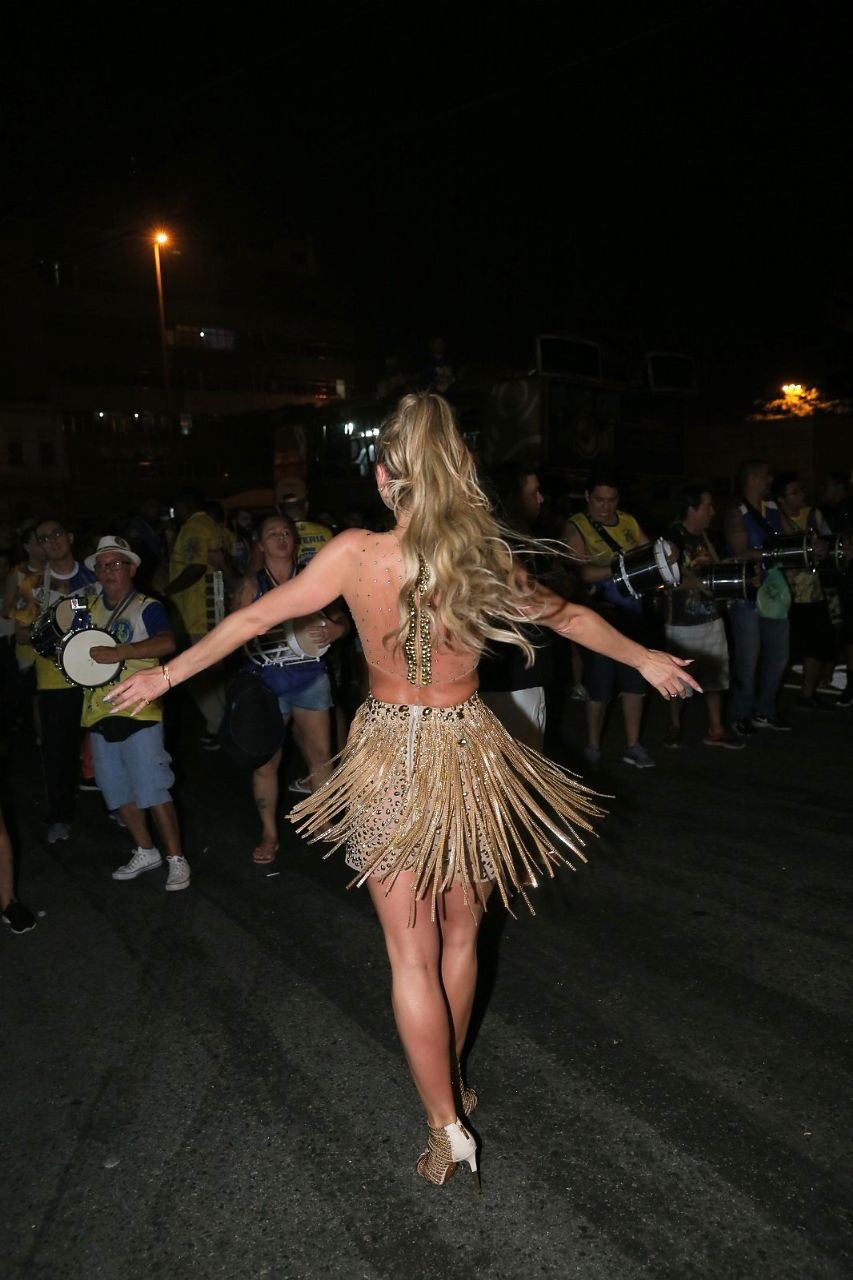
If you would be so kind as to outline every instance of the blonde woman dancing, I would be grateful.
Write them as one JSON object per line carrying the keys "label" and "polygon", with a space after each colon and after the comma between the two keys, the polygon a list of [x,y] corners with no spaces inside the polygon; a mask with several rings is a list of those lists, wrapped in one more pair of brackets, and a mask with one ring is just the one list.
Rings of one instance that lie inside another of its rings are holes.
{"label": "blonde woman dancing", "polygon": [[699,688],[681,660],[645,648],[616,632],[598,616],[533,584],[517,564],[477,480],[475,466],[446,402],[435,393],[405,396],[377,437],[376,485],[397,523],[387,534],[350,529],[333,539],[298,576],[236,612],[165,667],[131,676],[111,694],[116,709],[141,707],[286,619],[315,612],[342,595],[358,628],[370,677],[370,694],[355,717],[346,747],[332,776],[289,815],[301,832],[345,850],[356,883],[367,885],[383,929],[391,967],[393,1011],[403,1047],[428,1123],[427,1147],[417,1161],[417,1173],[441,1186],[462,1161],[477,1173],[477,1143],[462,1120],[477,1104],[476,1092],[463,1086],[458,1065],[466,1039],[476,985],[478,928],[495,886],[505,906],[518,894],[525,902],[540,876],[584,857],[582,836],[600,812],[587,788],[544,756],[514,741],[478,697],[476,669],[483,649],[490,641],[514,643],[531,652],[519,628],[531,622],[550,627],[566,638],[636,668],[665,697],[682,696],[687,686]]}

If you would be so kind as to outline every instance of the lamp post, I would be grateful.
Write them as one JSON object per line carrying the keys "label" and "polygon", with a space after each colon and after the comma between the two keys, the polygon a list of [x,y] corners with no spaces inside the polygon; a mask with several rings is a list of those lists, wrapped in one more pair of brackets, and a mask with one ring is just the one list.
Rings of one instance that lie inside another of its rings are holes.
{"label": "lamp post", "polygon": [[171,404],[170,383],[166,336],[164,302],[160,254],[160,246],[168,243],[170,237],[163,231],[159,231],[154,234],[153,244],[158,301],[162,367],[162,377],[164,393],[166,415],[169,416]]}

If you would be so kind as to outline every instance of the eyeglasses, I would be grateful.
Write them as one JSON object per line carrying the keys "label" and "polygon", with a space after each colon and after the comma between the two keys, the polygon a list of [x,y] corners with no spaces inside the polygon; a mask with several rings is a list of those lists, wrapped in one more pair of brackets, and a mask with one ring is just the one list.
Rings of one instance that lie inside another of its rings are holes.
{"label": "eyeglasses", "polygon": [[40,544],[52,543],[62,537],[67,536],[67,531],[62,528],[58,528],[48,533],[35,535],[37,540]]}
{"label": "eyeglasses", "polygon": [[112,570],[117,570],[124,566],[128,566],[132,563],[125,559],[118,558],[113,560],[105,562],[95,562],[95,573],[99,575]]}

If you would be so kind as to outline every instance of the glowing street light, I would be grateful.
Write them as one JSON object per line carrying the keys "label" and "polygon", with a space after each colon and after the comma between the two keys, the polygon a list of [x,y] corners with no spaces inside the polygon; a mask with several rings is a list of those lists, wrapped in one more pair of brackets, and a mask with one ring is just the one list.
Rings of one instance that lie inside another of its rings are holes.
{"label": "glowing street light", "polygon": [[158,299],[162,370],[162,377],[167,417],[170,410],[170,384],[166,338],[164,302],[161,267],[160,252],[161,246],[169,243],[169,236],[165,231],[159,230],[154,233],[153,242],[156,282]]}
{"label": "glowing street light", "polygon": [[781,386],[781,396],[755,402],[757,411],[749,415],[749,420],[773,420],[809,417],[819,413],[845,414],[849,412],[850,404],[846,401],[829,399],[816,387],[798,383],[786,383]]}

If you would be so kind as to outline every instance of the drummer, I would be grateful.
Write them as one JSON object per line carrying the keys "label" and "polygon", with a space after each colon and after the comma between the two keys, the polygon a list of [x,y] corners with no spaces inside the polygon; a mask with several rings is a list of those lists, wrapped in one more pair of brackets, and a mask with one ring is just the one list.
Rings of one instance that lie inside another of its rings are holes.
{"label": "drummer", "polygon": [[[167,891],[182,890],[190,885],[190,868],[182,852],[178,822],[170,791],[174,781],[170,757],[165,748],[160,700],[150,702],[137,717],[112,711],[105,700],[113,684],[86,689],[81,724],[91,731],[92,755],[96,780],[109,810],[119,813],[136,846],[128,862],[113,872],[113,879],[124,882],[163,865],[161,850],[154,844],[146,813],[150,811],[168,866]],[[106,666],[122,663],[124,675],[153,666],[174,652],[176,647],[164,605],[136,591],[132,582],[141,560],[124,538],[108,535],[101,538],[94,553],[85,563],[96,574],[103,592],[90,608],[92,626],[111,634],[117,643],[94,645],[89,652],[92,660]],[[164,666],[164,691],[167,687],[168,667]]]}
{"label": "drummer", "polygon": [[[285,727],[292,717],[294,738],[307,766],[306,790],[311,792],[325,782],[331,771],[331,717],[333,699],[328,672],[322,659],[308,656],[296,661],[283,626],[260,636],[246,648],[248,670],[254,671],[277,696]],[[266,517],[258,527],[256,555],[263,561],[260,570],[245,577],[235,599],[235,608],[242,608],[297,573],[299,565],[299,536],[295,521],[289,515],[279,514]],[[273,757],[253,774],[253,792],[262,827],[261,839],[252,856],[257,864],[273,862],[278,850],[277,812],[278,794],[278,775],[282,752],[280,747]],[[311,619],[298,619],[288,626],[298,630],[302,622],[307,640],[324,649],[348,633],[350,625],[344,610],[333,605]]]}
{"label": "drummer", "polygon": [[[41,733],[40,744],[47,797],[47,841],[51,844],[70,839],[79,756],[82,689],[67,681],[52,656],[37,655],[35,663],[38,713]],[[45,566],[40,585],[33,590],[33,598],[42,613],[64,597],[95,591],[95,575],[91,570],[79,564],[73,553],[74,535],[58,518],[40,520],[35,531],[36,538],[45,555]],[[20,641],[26,644],[32,631],[31,627],[22,630]]]}
{"label": "drummer", "polygon": [[[572,516],[563,536],[569,547],[584,561],[579,574],[590,589],[589,604],[622,634],[642,643],[649,639],[640,601],[621,595],[612,577],[611,566],[614,555],[647,544],[649,539],[634,517],[619,509],[619,491],[616,475],[604,468],[589,474],[585,494],[586,510]],[[647,685],[636,670],[589,650],[583,650],[583,684],[589,696],[586,703],[587,743],[583,754],[588,767],[597,769],[601,756],[601,740],[608,704],[616,691],[621,695],[626,745],[621,761],[639,769],[655,768],[655,761],[640,741],[643,701]]]}
{"label": "drummer", "polygon": [[[790,663],[802,663],[802,682],[797,704],[802,709],[832,709],[832,703],[817,692],[820,683],[830,684],[834,671],[837,643],[828,603],[819,574],[810,568],[787,568],[786,577],[793,597],[788,615],[790,627]],[[826,559],[832,530],[820,509],[806,502],[804,486],[796,472],[782,472],[775,477],[771,487],[772,495],[781,511],[798,531],[811,535],[815,562]]]}
{"label": "drummer", "polygon": [[[703,586],[695,571],[720,561],[708,531],[715,515],[712,492],[700,483],[683,487],[680,517],[670,527],[668,537],[679,550],[681,583],[667,593],[665,631],[668,652],[694,661],[691,673],[702,685],[708,724],[703,740],[705,745],[732,750],[745,748],[746,741],[724,726],[722,700],[729,687],[729,657],[727,636],[720,606]],[[669,727],[664,740],[665,747],[679,750],[683,745],[682,721],[686,698],[694,693],[690,688],[684,698],[670,700],[678,703],[678,708],[669,707]]]}
{"label": "drummer", "polygon": [[[788,731],[793,727],[778,714],[777,697],[789,659],[789,622],[786,609],[776,616],[762,614],[754,600],[731,601],[728,611],[733,645],[731,729],[741,737],[750,737],[761,730]],[[738,469],[736,485],[738,498],[725,514],[726,557],[752,561],[761,566],[764,546],[780,535],[796,533],[795,526],[769,494],[773,478],[768,461],[758,458],[744,460]]]}

